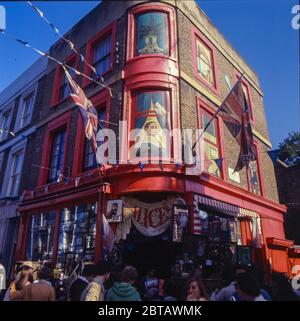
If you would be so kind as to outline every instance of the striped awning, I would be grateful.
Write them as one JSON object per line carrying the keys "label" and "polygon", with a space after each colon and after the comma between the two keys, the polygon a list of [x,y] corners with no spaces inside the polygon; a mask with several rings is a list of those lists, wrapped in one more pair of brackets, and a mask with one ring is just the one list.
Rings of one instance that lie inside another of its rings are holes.
{"label": "striped awning", "polygon": [[255,218],[259,218],[259,216],[256,212],[223,202],[207,197],[198,194],[194,194],[193,215],[193,234],[200,234],[200,219],[199,212],[201,208],[201,205],[221,213],[229,215],[235,217],[242,217],[254,219]]}

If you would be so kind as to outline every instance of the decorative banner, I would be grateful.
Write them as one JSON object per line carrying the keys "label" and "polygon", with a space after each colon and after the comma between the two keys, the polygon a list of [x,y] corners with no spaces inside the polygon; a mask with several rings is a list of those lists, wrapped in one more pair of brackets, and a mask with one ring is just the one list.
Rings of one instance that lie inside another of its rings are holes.
{"label": "decorative banner", "polygon": [[174,202],[176,198],[170,198],[165,201],[154,203],[144,203],[136,199],[130,198],[125,199],[124,212],[125,217],[131,216],[132,222],[139,232],[146,236],[156,236],[161,234],[166,231],[169,226],[171,222],[172,212]]}
{"label": "decorative banner", "polygon": [[174,210],[173,230],[173,242],[182,242],[183,238],[184,231],[185,231],[187,226],[188,220],[188,210],[184,208],[176,207],[175,205]]}

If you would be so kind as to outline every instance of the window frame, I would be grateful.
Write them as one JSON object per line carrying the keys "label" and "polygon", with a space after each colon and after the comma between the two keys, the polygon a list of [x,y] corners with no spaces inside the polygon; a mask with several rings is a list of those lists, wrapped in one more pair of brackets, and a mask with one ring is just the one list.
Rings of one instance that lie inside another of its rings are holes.
{"label": "window frame", "polygon": [[[115,49],[116,27],[116,22],[114,21],[105,27],[98,33],[95,35],[87,42],[86,47],[85,55],[87,63],[91,65],[93,65],[94,50],[95,45],[103,40],[110,34],[111,34],[111,41],[110,62],[110,66],[108,70],[101,75],[103,77],[112,71],[114,66],[114,53]],[[86,63],[84,66],[84,74],[87,75],[96,80],[98,80],[98,78],[94,78],[94,74],[91,69]],[[85,78],[83,80],[83,87],[85,87],[89,85],[92,81],[92,80]]]}
{"label": "window frame", "polygon": [[[61,65],[59,65],[55,68],[54,83],[51,99],[50,107],[53,108],[65,101],[71,96],[69,95],[67,96],[62,99],[60,99],[60,92],[62,85],[62,78],[64,75],[64,71]],[[79,62],[78,61],[78,57],[75,53],[69,56],[69,57],[65,59],[64,63],[67,65],[73,66],[74,68],[78,70],[78,66]],[[77,77],[76,73],[75,73],[73,78],[75,82],[77,81]]]}
{"label": "window frame", "polygon": [[56,118],[49,122],[46,129],[46,134],[45,132],[43,147],[44,145],[44,151],[42,155],[41,166],[39,174],[38,187],[48,184],[48,171],[50,159],[51,150],[52,146],[53,138],[56,132],[63,128],[66,128],[66,132],[64,157],[62,169],[62,174],[64,174],[65,170],[68,146],[69,133],[71,120],[72,110],[69,110],[60,116]]}
{"label": "window frame", "polygon": [[253,141],[255,153],[256,153],[256,165],[257,169],[258,181],[260,189],[260,193],[258,194],[253,192],[251,183],[250,168],[247,168],[246,171],[248,187],[248,189],[253,195],[264,197],[265,195],[265,189],[263,177],[263,173],[261,170],[261,164],[260,153],[259,144],[257,141]]}
{"label": "window frame", "polygon": [[[0,129],[6,130],[4,132],[0,132],[0,143],[4,141],[8,138],[9,133],[12,122],[13,110],[13,103],[11,103],[9,104],[0,110]],[[5,129],[3,128],[4,122],[4,115],[6,114],[9,113],[9,117],[7,129]]]}
{"label": "window frame", "polygon": [[[19,149],[12,154],[12,164],[10,173],[9,178],[8,186],[8,190],[7,192],[8,196],[13,196],[11,197],[17,196],[20,186],[21,179],[22,175],[22,170],[24,159],[24,148],[20,148],[22,149]],[[15,166],[15,162],[16,156],[20,156],[19,161],[21,163],[20,167],[20,171],[16,173],[13,173],[14,168]],[[15,186],[16,181],[15,180],[13,185],[12,181],[14,180],[12,179],[19,175],[19,181],[16,188]],[[16,193],[12,193],[15,189],[16,189]]]}
{"label": "window frame", "polygon": [[[172,95],[172,91],[168,88],[163,88],[153,86],[155,87],[150,87],[138,88],[131,91],[131,109],[129,121],[129,131],[136,129],[135,126],[136,115],[142,113],[138,111],[138,104],[137,93],[144,93],[163,92],[167,93],[167,102],[169,111],[170,131],[174,128],[173,119],[173,108],[172,104],[173,102]],[[170,149],[170,155],[165,157],[161,156],[155,157],[151,157],[151,160],[162,161],[162,162],[167,161],[174,161],[174,139],[173,135],[170,144],[171,144]],[[131,157],[130,150],[134,143],[129,141],[128,142],[128,159],[133,162],[143,162],[144,160],[148,161],[149,159],[145,159],[141,157]]]}
{"label": "window frame", "polygon": [[[226,161],[224,157],[225,153],[224,142],[224,135],[222,119],[219,115],[217,115],[214,120],[216,133],[217,133],[217,144],[212,143],[212,142],[205,138],[205,134],[204,137],[204,144],[206,140],[209,144],[211,144],[218,149],[219,158],[223,158],[222,165],[220,171],[220,175],[219,177],[208,172],[209,171],[204,170],[205,173],[218,179],[227,180],[226,169]],[[199,97],[197,97],[197,110],[198,118],[197,122],[198,124],[198,128],[201,129],[203,128],[202,119],[203,112],[205,113],[204,114],[212,116],[215,112],[215,110],[209,105],[205,102]],[[205,168],[205,166],[202,167]]]}
{"label": "window frame", "polygon": [[[194,27],[192,27],[192,41],[193,61],[194,77],[202,83],[206,87],[213,91],[216,95],[220,96],[220,89],[218,81],[218,76],[219,72],[218,70],[217,55],[217,51],[213,44],[198,30]],[[214,85],[210,83],[202,77],[198,72],[197,55],[197,41],[199,41],[211,52],[212,66],[213,70],[212,71],[214,81]]]}
{"label": "window frame", "polygon": [[[177,45],[176,16],[174,8],[162,3],[151,4],[142,4],[131,9],[128,14],[128,18],[127,35],[128,33],[127,42],[127,54],[126,59],[127,63],[132,60],[142,59],[146,57],[163,57],[177,61]],[[136,55],[136,17],[142,14],[148,13],[151,12],[159,12],[167,14],[169,30],[168,29],[169,43],[169,55],[156,54],[152,54]]]}
{"label": "window frame", "polygon": [[[9,152],[6,162],[2,162],[3,171],[4,175],[2,183],[0,196],[1,198],[10,197],[15,197],[19,196],[19,192],[22,178],[24,162],[25,158],[26,148],[27,144],[27,140],[23,140],[12,146]],[[17,153],[19,152],[20,150],[23,154],[21,161],[20,170],[20,178],[17,195],[9,195],[9,191],[12,169],[13,171],[13,156]],[[4,160],[4,152],[3,150],[1,153]]]}
{"label": "window frame", "polygon": [[[250,120],[251,124],[255,124],[254,111],[254,107],[251,92],[251,87],[252,87],[250,83],[243,77],[242,80],[242,84],[243,88],[245,88],[249,98],[248,104],[249,102],[249,110]],[[235,83],[241,76],[241,74],[236,70],[234,70],[234,75]]]}

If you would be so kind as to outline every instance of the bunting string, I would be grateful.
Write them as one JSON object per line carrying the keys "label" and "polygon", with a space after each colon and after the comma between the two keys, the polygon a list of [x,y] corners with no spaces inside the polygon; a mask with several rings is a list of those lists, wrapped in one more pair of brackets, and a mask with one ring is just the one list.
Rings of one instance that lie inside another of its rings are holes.
{"label": "bunting string", "polygon": [[38,49],[29,44],[28,42],[17,38],[7,33],[7,31],[1,30],[0,33],[7,36],[28,48],[36,52],[40,55],[45,57],[57,63],[58,64],[67,68],[74,71],[76,75],[79,75],[97,84],[98,85],[108,89],[109,92],[111,97],[113,97],[111,87],[107,86],[107,85],[100,82],[99,82],[91,77],[79,71],[73,67],[66,64],[49,55],[49,54]]}
{"label": "bunting string", "polygon": [[91,65],[87,62],[83,54],[82,54],[75,49],[75,45],[68,39],[64,37],[64,36],[56,26],[51,22],[49,20],[41,10],[35,5],[30,1],[26,1],[33,9],[54,31],[57,35],[63,39],[65,43],[69,46],[70,50],[73,51],[76,55],[80,57],[81,61],[87,65],[92,71],[101,81],[106,87],[106,88],[109,87],[105,84],[104,79],[101,75],[98,74],[96,68]]}

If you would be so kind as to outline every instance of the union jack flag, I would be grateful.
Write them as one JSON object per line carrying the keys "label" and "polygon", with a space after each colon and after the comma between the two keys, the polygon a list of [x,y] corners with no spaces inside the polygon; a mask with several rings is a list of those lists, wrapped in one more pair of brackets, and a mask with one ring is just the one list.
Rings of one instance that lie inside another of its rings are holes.
{"label": "union jack flag", "polygon": [[80,113],[84,123],[85,132],[85,136],[90,140],[92,140],[92,144],[96,155],[97,148],[96,135],[98,128],[98,115],[96,110],[92,103],[86,96],[83,90],[74,80],[64,65],[63,64],[63,68],[70,87],[71,94],[70,95],[75,105],[79,106]]}

